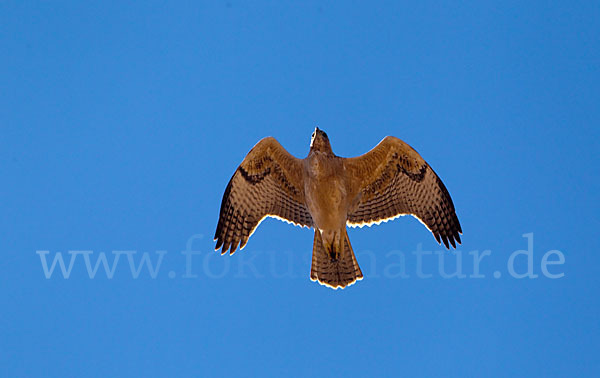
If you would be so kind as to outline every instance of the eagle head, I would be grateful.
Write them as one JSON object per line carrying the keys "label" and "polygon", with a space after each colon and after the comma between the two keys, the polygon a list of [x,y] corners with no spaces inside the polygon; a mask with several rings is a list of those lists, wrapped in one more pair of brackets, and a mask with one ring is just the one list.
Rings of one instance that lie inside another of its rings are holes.
{"label": "eagle head", "polygon": [[311,151],[318,151],[322,152],[333,153],[331,147],[327,134],[322,130],[316,127],[313,133],[312,132],[310,147]]}

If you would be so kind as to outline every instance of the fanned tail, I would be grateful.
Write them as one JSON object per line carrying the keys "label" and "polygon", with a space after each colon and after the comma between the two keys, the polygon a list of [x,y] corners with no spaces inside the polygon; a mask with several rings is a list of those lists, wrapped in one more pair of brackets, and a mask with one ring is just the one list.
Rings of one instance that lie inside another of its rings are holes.
{"label": "fanned tail", "polygon": [[355,257],[353,250],[350,243],[346,229],[344,228],[341,242],[342,248],[341,252],[336,250],[335,243],[328,248],[323,244],[323,240],[319,229],[315,229],[315,233],[313,245],[313,253],[310,277],[312,281],[317,281],[321,284],[334,289],[340,288],[344,288],[363,278],[363,275]]}

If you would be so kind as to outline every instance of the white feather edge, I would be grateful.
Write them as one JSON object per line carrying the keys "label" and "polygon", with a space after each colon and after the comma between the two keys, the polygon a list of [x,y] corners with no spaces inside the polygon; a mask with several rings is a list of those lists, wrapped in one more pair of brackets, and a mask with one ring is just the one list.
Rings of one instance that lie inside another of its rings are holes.
{"label": "white feather edge", "polygon": [[[277,219],[286,223],[291,224],[295,226],[302,227],[300,228],[305,227],[310,229],[311,227],[304,225],[300,224],[277,215],[269,214],[267,214],[260,219],[257,224],[251,231],[246,240],[249,240],[250,238],[256,230],[265,219],[270,217],[271,218]],[[245,243],[242,247],[241,244],[239,250],[243,250],[245,248],[246,244]],[[221,248],[215,248],[215,251],[217,251]],[[214,238],[214,242],[215,241],[219,240],[216,238]]]}
{"label": "white feather edge", "polygon": [[[401,213],[388,218],[384,218],[368,222],[354,223],[347,221],[347,226],[354,228],[362,228],[365,226],[370,227],[374,225],[378,225],[382,223],[386,223],[393,220],[407,215],[411,216],[416,219],[422,224],[430,231],[431,230],[420,218],[413,214]],[[305,227],[310,229],[311,227],[294,222],[276,215],[268,214],[259,220],[258,224],[253,228],[248,237],[248,240],[258,227],[265,219],[269,217],[300,227]]]}
{"label": "white feather edge", "polygon": [[[384,218],[368,222],[352,223],[354,222],[347,221],[347,225],[352,228],[362,228],[366,226],[369,227],[390,221],[398,218],[404,216],[409,215],[418,220],[422,224],[431,232],[433,232],[421,219],[413,214],[401,213],[388,218]],[[267,218],[273,218],[295,226],[301,227],[305,227],[310,229],[311,227],[297,223],[279,216],[271,214],[267,214],[259,220],[257,224],[251,231],[247,239],[248,240],[253,234],[263,221]],[[319,282],[320,284],[336,289],[329,285]],[[240,246],[240,250],[243,250],[245,248],[246,244],[244,246]],[[215,237],[214,241],[218,240]],[[220,249],[214,249],[217,251]],[[353,283],[346,286],[352,285]]]}
{"label": "white feather edge", "polygon": [[429,227],[428,225],[423,222],[420,218],[413,214],[404,213],[400,213],[391,217],[375,220],[368,222],[352,223],[354,222],[347,221],[347,225],[350,227],[355,228],[362,228],[365,226],[370,227],[373,225],[378,225],[382,223],[382,222],[385,223],[403,216],[409,215],[416,219],[422,224],[431,232],[433,232]]}
{"label": "white feather edge", "polygon": [[333,290],[342,289],[342,290],[354,284],[358,281],[364,280],[362,279],[365,277],[355,278],[355,280],[349,283],[344,287],[337,285],[339,286],[335,286],[335,287],[326,283],[322,282],[318,279],[314,279],[311,277],[310,276],[310,280],[314,282],[318,282],[320,285],[333,289]]}

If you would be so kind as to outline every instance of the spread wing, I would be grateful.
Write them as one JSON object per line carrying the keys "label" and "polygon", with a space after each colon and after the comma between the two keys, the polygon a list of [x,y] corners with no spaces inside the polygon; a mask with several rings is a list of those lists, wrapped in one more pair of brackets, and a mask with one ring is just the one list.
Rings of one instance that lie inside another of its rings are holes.
{"label": "spread wing", "polygon": [[353,227],[376,224],[409,214],[419,219],[433,234],[438,243],[443,242],[448,249],[450,244],[456,248],[456,242],[461,243],[460,236],[462,230],[451,198],[445,186],[433,170],[415,150],[398,138],[388,136],[369,152],[361,156],[344,160],[345,168],[352,178],[352,194],[357,196],[354,205],[349,213],[347,224]]}
{"label": "spread wing", "polygon": [[242,162],[232,177],[226,189],[222,200],[219,219],[214,239],[217,241],[216,250],[222,247],[222,254],[229,250],[232,255],[239,244],[242,249],[254,231],[265,217],[270,216],[302,226],[312,227],[312,218],[305,204],[301,161],[290,154],[273,138],[265,138],[255,145]]}

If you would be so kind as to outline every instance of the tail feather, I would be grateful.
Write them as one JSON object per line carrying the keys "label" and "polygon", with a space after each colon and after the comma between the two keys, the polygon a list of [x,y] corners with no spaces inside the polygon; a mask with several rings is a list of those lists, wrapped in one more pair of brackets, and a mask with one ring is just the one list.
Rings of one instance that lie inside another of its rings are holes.
{"label": "tail feather", "polygon": [[358,280],[362,280],[363,276],[351,246],[348,236],[347,231],[343,228],[342,246],[343,250],[341,252],[333,250],[334,244],[330,248],[333,253],[329,253],[323,242],[319,229],[315,229],[311,273],[310,277],[312,281],[317,281],[321,284],[330,287],[334,289],[341,288],[351,285]]}

